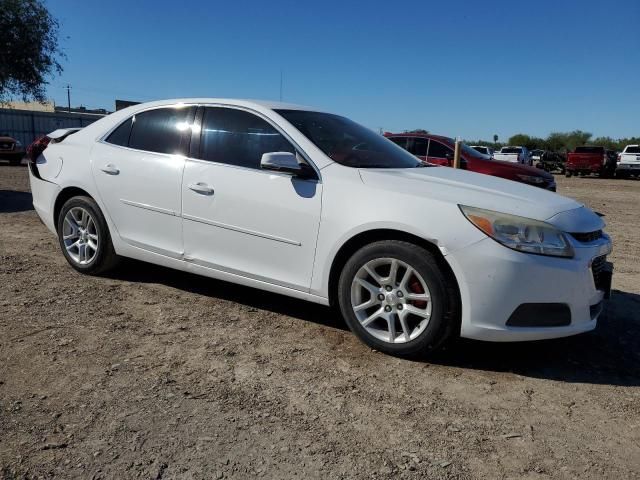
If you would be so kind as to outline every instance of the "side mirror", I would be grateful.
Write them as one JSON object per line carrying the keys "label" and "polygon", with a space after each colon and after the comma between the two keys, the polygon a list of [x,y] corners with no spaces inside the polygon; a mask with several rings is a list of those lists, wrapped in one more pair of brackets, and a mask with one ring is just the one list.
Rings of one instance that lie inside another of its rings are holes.
{"label": "side mirror", "polygon": [[315,172],[312,167],[305,163],[299,163],[295,154],[288,152],[269,152],[263,154],[261,158],[261,168],[265,170],[270,170],[290,174],[297,177],[306,179],[313,178],[317,178]]}

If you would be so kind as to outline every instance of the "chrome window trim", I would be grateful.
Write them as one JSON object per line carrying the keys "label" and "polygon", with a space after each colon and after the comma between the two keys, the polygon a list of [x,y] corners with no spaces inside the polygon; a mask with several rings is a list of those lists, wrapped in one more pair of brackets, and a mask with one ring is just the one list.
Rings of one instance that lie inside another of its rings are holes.
{"label": "chrome window trim", "polygon": [[153,106],[139,110],[118,123],[104,134],[98,138],[97,143],[101,143],[114,148],[119,148],[134,152],[156,155],[160,155],[166,157],[179,157],[187,160],[203,162],[261,172],[268,174],[273,174],[287,176],[291,177],[293,175],[257,168],[246,167],[190,157],[189,155],[163,153],[137,149],[114,144],[106,141],[109,135],[121,125],[125,122],[144,112],[164,108],[199,107],[230,108],[247,112],[255,115],[267,122],[285,138],[314,170],[318,178],[316,179],[304,179],[308,181],[315,181],[322,184],[322,177],[319,169],[309,156],[291,136],[272,120],[260,112],[248,107],[223,103],[183,103],[179,103]]}

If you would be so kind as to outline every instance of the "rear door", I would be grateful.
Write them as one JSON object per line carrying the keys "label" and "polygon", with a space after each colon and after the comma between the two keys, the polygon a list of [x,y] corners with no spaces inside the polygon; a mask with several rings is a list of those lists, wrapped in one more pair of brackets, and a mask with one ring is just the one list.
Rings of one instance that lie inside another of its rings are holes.
{"label": "rear door", "polygon": [[204,107],[202,111],[202,123],[199,147],[186,162],[183,184],[183,203],[185,259],[196,264],[229,273],[305,291],[309,290],[321,209],[322,184],[317,180],[295,178],[288,174],[262,170],[259,162],[264,153],[282,151],[296,153],[296,148],[285,136],[263,117],[243,109],[220,107]]}
{"label": "rear door", "polygon": [[182,257],[181,182],[191,130],[189,126],[194,121],[195,107],[181,106],[157,108],[141,112],[126,120],[103,140],[95,145],[92,151],[92,171],[100,196],[119,235],[125,242],[138,247],[175,258]]}

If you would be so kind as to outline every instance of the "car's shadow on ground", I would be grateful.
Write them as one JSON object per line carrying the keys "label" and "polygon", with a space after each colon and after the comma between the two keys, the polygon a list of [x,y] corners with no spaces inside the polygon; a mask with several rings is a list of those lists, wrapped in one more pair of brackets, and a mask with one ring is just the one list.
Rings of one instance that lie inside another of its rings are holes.
{"label": "car's shadow on ground", "polygon": [[[458,368],[513,373],[527,377],[548,379],[560,381],[629,386],[640,386],[640,295],[615,290],[595,331],[569,338],[535,342],[509,343],[494,343],[460,340],[422,361]],[[347,330],[343,320],[337,311],[328,307],[267,292],[135,261],[126,261],[109,277],[131,282],[157,283],[197,294],[235,302],[336,329]]]}
{"label": "car's shadow on ground", "polygon": [[32,199],[31,193],[27,192],[7,190],[0,190],[0,213],[12,213],[33,210]]}
{"label": "car's shadow on ground", "polygon": [[615,290],[607,304],[596,329],[592,332],[566,338],[533,342],[503,343],[491,343],[466,340],[460,340],[428,360],[432,363],[480,370],[509,372],[528,377],[549,379],[558,381],[628,386],[640,386],[640,295]]}

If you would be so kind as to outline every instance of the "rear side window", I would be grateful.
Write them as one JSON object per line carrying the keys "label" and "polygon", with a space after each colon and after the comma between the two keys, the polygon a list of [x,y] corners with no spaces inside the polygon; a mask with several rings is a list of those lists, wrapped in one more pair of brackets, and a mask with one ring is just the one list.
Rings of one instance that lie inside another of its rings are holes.
{"label": "rear side window", "polygon": [[428,139],[422,138],[414,138],[410,145],[409,151],[414,155],[419,156],[427,156]]}
{"label": "rear side window", "polygon": [[216,107],[207,107],[204,111],[200,147],[200,159],[244,167],[259,169],[262,154],[272,152],[288,152],[295,153],[295,148],[270,124],[256,115],[241,110]]}
{"label": "rear side window", "polygon": [[447,158],[447,155],[452,155],[454,150],[436,141],[433,140],[430,142],[428,156],[438,158]]}
{"label": "rear side window", "polygon": [[152,152],[168,154],[180,154],[185,155],[187,152],[191,131],[190,125],[192,124],[195,113],[195,107],[184,107],[180,108],[161,108],[147,111],[137,114],[133,118],[133,123],[129,139],[129,148]]}
{"label": "rear side window", "polygon": [[132,123],[132,118],[129,118],[119,126],[107,137],[106,142],[116,145],[123,146],[127,147],[128,146]]}

